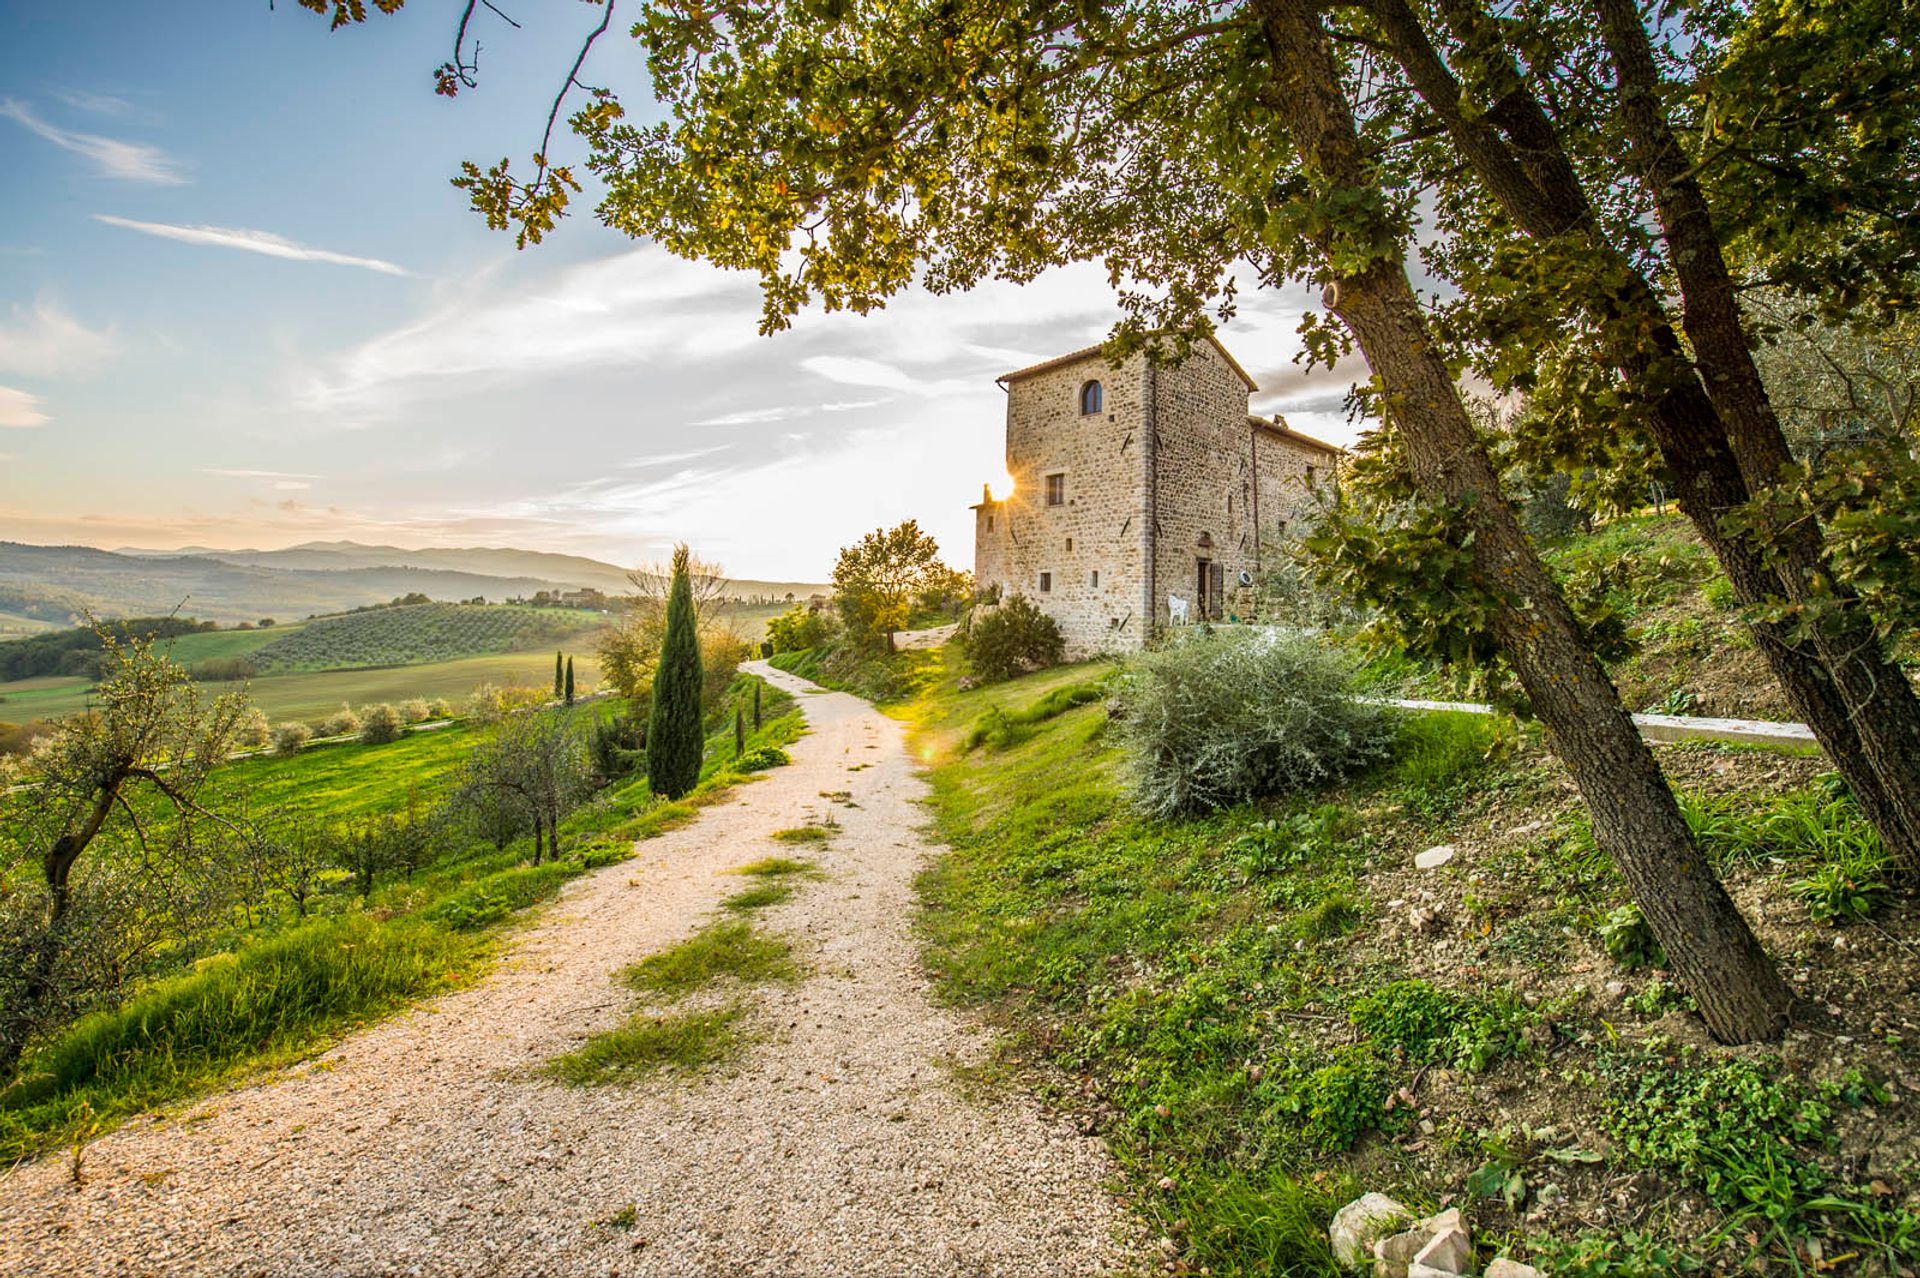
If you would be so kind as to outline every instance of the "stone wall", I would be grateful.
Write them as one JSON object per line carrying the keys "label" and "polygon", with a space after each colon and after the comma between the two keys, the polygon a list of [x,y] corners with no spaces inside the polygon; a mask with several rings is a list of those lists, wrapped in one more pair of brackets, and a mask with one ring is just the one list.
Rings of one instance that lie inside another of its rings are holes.
{"label": "stone wall", "polygon": [[[976,505],[976,584],[1027,596],[1058,621],[1072,658],[1137,648],[1169,620],[1169,595],[1186,599],[1191,620],[1200,620],[1202,560],[1216,566],[1223,590],[1213,614],[1224,620],[1252,619],[1253,591],[1240,577],[1256,577],[1265,548],[1295,531],[1307,501],[1307,467],[1328,478],[1338,455],[1247,414],[1248,384],[1213,344],[1204,343],[1181,366],[1155,369],[1139,356],[1115,370],[1095,352],[1013,378],[1007,383],[1006,466],[1015,483],[1012,494]],[[1080,414],[1082,388],[1092,379],[1101,381],[1104,401],[1099,414]],[[1048,504],[1048,477],[1059,476],[1062,501]]]}
{"label": "stone wall", "polygon": [[[1003,594],[1024,594],[1058,621],[1072,657],[1133,648],[1140,644],[1142,467],[1140,427],[1145,360],[1137,357],[1117,370],[1095,354],[1008,383],[1005,468],[1016,483],[1010,496],[976,507],[976,584],[999,586]],[[1101,412],[1084,416],[1079,412],[1081,390],[1090,379],[1102,383]],[[1060,476],[1063,501],[1047,505],[1047,477]]]}

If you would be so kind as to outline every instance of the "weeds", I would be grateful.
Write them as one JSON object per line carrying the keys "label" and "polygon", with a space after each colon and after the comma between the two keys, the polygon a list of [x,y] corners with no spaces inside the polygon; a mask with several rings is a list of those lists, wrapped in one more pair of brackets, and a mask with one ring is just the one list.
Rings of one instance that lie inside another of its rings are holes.
{"label": "weeds", "polygon": [[793,896],[794,890],[791,884],[777,880],[768,880],[727,897],[722,903],[722,908],[735,913],[747,913],[782,903]]}
{"label": "weeds", "polygon": [[581,1048],[549,1060],[540,1067],[539,1074],[571,1086],[588,1087],[634,1083],[666,1068],[690,1075],[737,1058],[746,1044],[738,1023],[745,1011],[738,1003],[715,1009],[657,1016],[635,1015],[618,1028],[591,1036]]}
{"label": "weeds", "polygon": [[684,941],[624,969],[618,978],[631,989],[674,1002],[719,980],[728,978],[741,984],[793,981],[801,975],[787,940],[758,934],[746,921],[729,920],[712,923]]}
{"label": "weeds", "polygon": [[1666,966],[1666,956],[1639,906],[1629,903],[1616,907],[1596,924],[1596,932],[1606,952],[1625,969],[1630,971],[1649,966],[1662,967]]}
{"label": "weeds", "polygon": [[812,844],[825,843],[831,837],[832,831],[824,825],[809,825],[778,830],[772,833],[769,837],[776,842],[791,844]]}

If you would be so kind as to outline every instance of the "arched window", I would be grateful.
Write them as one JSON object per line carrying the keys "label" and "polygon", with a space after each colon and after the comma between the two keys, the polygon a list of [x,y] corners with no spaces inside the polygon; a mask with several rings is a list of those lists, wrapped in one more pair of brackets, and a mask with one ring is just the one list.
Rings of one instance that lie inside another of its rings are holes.
{"label": "arched window", "polygon": [[1103,392],[1101,383],[1097,380],[1088,380],[1080,389],[1080,411],[1082,415],[1092,415],[1102,411],[1103,401]]}

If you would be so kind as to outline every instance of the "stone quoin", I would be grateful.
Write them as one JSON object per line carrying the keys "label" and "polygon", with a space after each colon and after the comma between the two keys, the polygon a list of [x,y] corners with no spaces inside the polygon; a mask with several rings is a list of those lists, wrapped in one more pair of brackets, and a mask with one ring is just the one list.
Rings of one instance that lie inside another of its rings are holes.
{"label": "stone quoin", "polygon": [[996,499],[989,486],[976,506],[975,582],[991,599],[1023,594],[1059,624],[1070,658],[1137,649],[1170,623],[1254,620],[1254,581],[1276,545],[1297,534],[1314,486],[1334,480],[1343,450],[1247,411],[1255,383],[1217,340],[1209,338],[1178,366],[1155,366],[1143,353],[1111,366],[1095,346],[1004,375],[997,380],[1007,393],[1006,468],[1014,490]]}

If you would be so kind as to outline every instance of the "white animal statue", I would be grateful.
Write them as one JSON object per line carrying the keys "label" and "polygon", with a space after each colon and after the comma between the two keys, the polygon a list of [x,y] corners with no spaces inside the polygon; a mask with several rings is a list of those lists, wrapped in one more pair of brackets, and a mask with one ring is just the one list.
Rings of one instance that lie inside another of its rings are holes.
{"label": "white animal statue", "polygon": [[1170,594],[1168,598],[1170,624],[1188,624],[1190,616],[1190,601],[1178,595]]}

